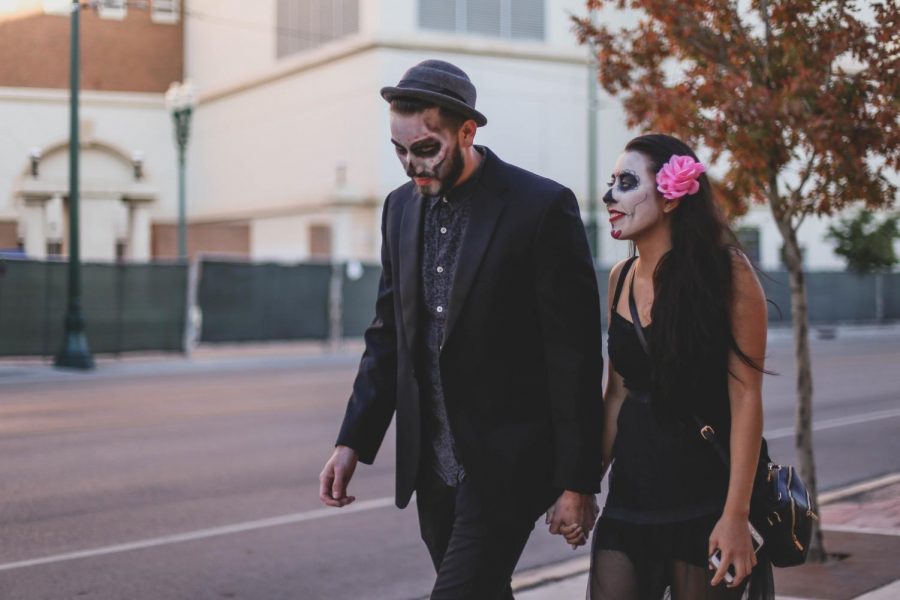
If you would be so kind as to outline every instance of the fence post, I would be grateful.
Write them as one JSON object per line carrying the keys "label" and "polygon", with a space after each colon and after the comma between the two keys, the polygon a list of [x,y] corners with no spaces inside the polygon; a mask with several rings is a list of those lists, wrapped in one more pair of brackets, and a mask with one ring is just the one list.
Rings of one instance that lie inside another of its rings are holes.
{"label": "fence post", "polygon": [[343,263],[334,260],[331,265],[331,277],[329,289],[329,344],[331,351],[338,351],[340,347],[342,337],[343,291]]}
{"label": "fence post", "polygon": [[123,343],[125,324],[125,315],[126,311],[125,292],[129,275],[134,272],[132,263],[126,263],[124,259],[120,259],[115,263],[116,277],[116,315],[116,356],[120,357],[124,350]]}
{"label": "fence post", "polygon": [[885,299],[884,272],[878,271],[875,275],[875,317],[877,323],[883,323],[885,319]]}
{"label": "fence post", "polygon": [[44,269],[44,310],[43,333],[43,341],[42,356],[53,356],[49,346],[50,342],[50,319],[52,314],[50,308],[51,299],[53,295],[51,288],[52,280],[52,272],[51,261],[46,260],[42,262]]}
{"label": "fence post", "polygon": [[186,289],[185,322],[184,321],[182,351],[189,359],[199,340],[202,316],[197,305],[197,294],[201,269],[201,259],[199,255],[187,260],[185,276],[187,276]]}

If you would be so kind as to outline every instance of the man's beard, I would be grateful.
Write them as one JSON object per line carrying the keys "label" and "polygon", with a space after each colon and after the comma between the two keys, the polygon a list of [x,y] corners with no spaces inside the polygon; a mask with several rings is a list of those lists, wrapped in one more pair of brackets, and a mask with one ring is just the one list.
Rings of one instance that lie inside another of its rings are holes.
{"label": "man's beard", "polygon": [[446,177],[441,179],[441,186],[437,195],[442,196],[454,187],[458,181],[464,169],[464,162],[461,147],[457,146],[451,156],[451,160]]}
{"label": "man's beard", "polygon": [[443,196],[456,185],[465,167],[461,148],[457,145],[454,150],[450,152],[447,160],[450,160],[447,170],[446,175],[439,178],[437,172],[415,175],[418,177],[428,176],[440,182],[440,186],[436,192],[432,193],[429,187],[419,187],[420,193],[424,196]]}

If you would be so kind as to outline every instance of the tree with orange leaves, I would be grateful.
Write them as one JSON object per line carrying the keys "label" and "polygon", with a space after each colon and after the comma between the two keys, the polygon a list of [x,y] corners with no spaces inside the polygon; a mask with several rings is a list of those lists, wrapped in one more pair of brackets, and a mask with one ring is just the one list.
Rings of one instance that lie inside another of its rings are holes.
{"label": "tree with orange leaves", "polygon": [[[830,215],[854,204],[873,210],[893,205],[898,189],[887,176],[900,168],[900,72],[900,9],[894,0],[863,3],[846,0],[587,0],[589,12],[632,9],[637,16],[634,26],[615,27],[586,18],[576,19],[576,30],[582,42],[590,42],[597,55],[600,85],[611,94],[622,98],[630,126],[672,134],[711,152],[711,163],[725,167],[724,175],[717,183],[717,194],[732,214],[741,214],[750,203],[767,203],[784,242],[784,259],[789,273],[795,357],[797,367],[796,444],[799,471],[816,502],[816,475],[812,444],[812,380],[809,344],[807,295],[798,230],[809,215]],[[809,558],[814,561],[825,561],[821,530],[815,528]]]}

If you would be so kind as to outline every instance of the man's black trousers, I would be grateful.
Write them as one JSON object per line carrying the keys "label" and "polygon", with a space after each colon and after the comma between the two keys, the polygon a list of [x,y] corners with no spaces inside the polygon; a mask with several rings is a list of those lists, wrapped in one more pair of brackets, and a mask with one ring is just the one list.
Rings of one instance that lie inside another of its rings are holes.
{"label": "man's black trousers", "polygon": [[[491,515],[479,501],[469,477],[465,476],[456,487],[449,486],[425,466],[420,476],[416,496],[421,535],[427,546],[438,575],[431,596],[431,600],[509,600],[513,598],[510,585],[512,574],[533,528],[536,517],[531,519],[521,518],[517,522]],[[516,499],[510,498],[511,506]]]}

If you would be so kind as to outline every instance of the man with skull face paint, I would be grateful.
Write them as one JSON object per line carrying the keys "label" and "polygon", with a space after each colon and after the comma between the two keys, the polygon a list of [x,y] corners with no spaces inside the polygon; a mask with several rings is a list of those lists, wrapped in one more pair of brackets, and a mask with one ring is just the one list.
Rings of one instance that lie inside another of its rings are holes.
{"label": "man with skull face paint", "polygon": [[438,575],[431,598],[511,599],[510,577],[538,516],[547,510],[552,532],[589,531],[598,511],[594,496],[599,490],[601,475],[600,429],[602,418],[602,362],[598,287],[577,203],[570,189],[503,162],[487,148],[473,144],[476,130],[488,121],[475,107],[476,90],[466,74],[453,64],[431,59],[409,69],[397,86],[382,89],[382,97],[390,103],[391,142],[410,181],[387,195],[383,213],[382,272],[374,322],[365,334],[366,347],[334,452],[321,474],[321,501],[333,507],[352,503],[346,487],[359,460],[371,465],[394,413],[397,421],[396,505],[403,509],[415,490],[420,529]]}

